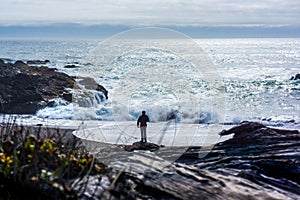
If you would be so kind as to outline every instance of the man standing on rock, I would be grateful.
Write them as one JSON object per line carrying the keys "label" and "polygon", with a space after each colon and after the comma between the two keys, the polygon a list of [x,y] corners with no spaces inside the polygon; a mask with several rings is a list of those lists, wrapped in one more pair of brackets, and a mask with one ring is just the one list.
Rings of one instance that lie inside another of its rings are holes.
{"label": "man standing on rock", "polygon": [[146,136],[147,138],[146,134],[147,122],[149,122],[149,117],[147,116],[145,111],[142,111],[142,115],[140,116],[139,117],[137,121],[137,127],[140,128],[141,134],[141,142],[145,142],[146,143],[147,141]]}

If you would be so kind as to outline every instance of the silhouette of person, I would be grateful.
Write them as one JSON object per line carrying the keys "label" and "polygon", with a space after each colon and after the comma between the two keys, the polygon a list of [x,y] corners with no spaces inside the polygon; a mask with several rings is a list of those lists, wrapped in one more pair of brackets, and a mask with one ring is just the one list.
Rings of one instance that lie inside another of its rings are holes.
{"label": "silhouette of person", "polygon": [[147,126],[147,122],[149,122],[149,117],[147,116],[145,111],[142,111],[142,115],[140,116],[139,117],[137,121],[137,127],[140,128],[141,134],[141,142],[145,142],[146,144],[147,140],[146,131]]}

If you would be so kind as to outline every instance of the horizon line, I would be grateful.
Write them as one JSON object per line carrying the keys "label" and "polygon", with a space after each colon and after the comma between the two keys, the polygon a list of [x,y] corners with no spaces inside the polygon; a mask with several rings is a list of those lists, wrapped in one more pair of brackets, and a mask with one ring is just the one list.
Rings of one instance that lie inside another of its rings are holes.
{"label": "horizon line", "polygon": [[[22,25],[4,26],[0,24],[0,38],[24,38],[22,39],[31,38],[33,39],[38,38],[51,38],[55,39],[60,38],[81,39],[97,39],[106,38],[115,34],[137,28],[149,28],[149,26],[139,26],[117,25],[92,25],[88,26],[75,23],[58,23],[54,24],[27,26]],[[170,25],[168,26],[162,26],[158,27],[152,26],[154,28],[164,28],[183,33],[192,38],[200,38],[198,39],[207,38],[300,38],[300,27],[294,26],[218,26],[174,26]]]}

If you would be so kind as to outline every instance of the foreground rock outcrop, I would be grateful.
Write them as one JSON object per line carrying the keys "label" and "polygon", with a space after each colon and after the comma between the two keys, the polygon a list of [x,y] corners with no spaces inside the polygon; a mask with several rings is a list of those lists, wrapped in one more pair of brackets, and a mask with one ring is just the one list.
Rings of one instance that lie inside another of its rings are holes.
{"label": "foreground rock outcrop", "polygon": [[[18,61],[14,63],[6,63],[2,60],[0,60],[0,113],[13,114],[34,114],[38,110],[47,106],[51,106],[53,99],[57,98],[61,98],[67,101],[72,101],[72,96],[70,89],[74,87],[75,79],[62,72],[59,72],[55,69],[46,67],[30,66],[21,61]],[[97,90],[103,92],[107,99],[107,90],[103,87],[97,84]]]}
{"label": "foreground rock outcrop", "polygon": [[214,146],[204,158],[198,156],[206,150],[199,147],[190,147],[185,154],[174,163],[163,169],[158,167],[154,162],[149,162],[149,157],[134,156],[130,157],[130,168],[126,162],[123,167],[124,172],[115,180],[114,185],[110,192],[111,199],[134,199],[138,198],[147,199],[242,199],[300,199],[300,135],[299,131],[285,130],[270,128],[258,123],[248,122],[243,122],[238,126],[220,133],[220,135],[234,134],[233,138]]}
{"label": "foreground rock outcrop", "polygon": [[[83,157],[75,158],[72,152],[82,148],[81,144],[86,143],[85,139],[77,144],[71,141],[80,142],[77,138],[70,139],[59,137],[60,132],[54,132],[45,127],[32,127],[26,128],[20,127],[25,135],[17,138],[26,143],[22,146],[9,140],[19,142],[14,139],[17,135],[14,127],[8,126],[0,128],[2,147],[0,151],[2,157],[0,163],[7,162],[3,155],[14,156],[14,147],[18,150],[27,154],[32,146],[27,144],[33,144],[41,146],[35,155],[42,155],[37,161],[24,165],[19,174],[10,173],[23,179],[6,179],[0,177],[5,190],[9,188],[11,192],[18,190],[15,196],[26,197],[33,197],[59,199],[73,198],[80,199],[189,199],[221,200],[228,199],[254,200],[258,199],[279,200],[284,200],[300,199],[300,134],[298,130],[287,130],[271,128],[255,122],[244,122],[239,125],[221,132],[221,136],[234,134],[232,138],[223,142],[216,144],[213,148],[191,147],[176,161],[171,163],[160,157],[158,152],[169,149],[176,152],[176,147],[164,147],[154,152],[144,151],[126,152],[123,145],[115,145],[98,142],[96,146],[103,150],[94,152],[94,157],[85,153],[75,154]],[[25,169],[30,172],[42,173],[34,166],[40,166],[51,174],[65,170],[71,170],[72,173],[61,172],[66,176],[55,176],[55,179],[49,177],[46,181],[41,179],[41,186],[31,181],[39,181],[38,176],[22,171]],[[59,155],[59,158],[67,158],[68,162],[64,162],[73,164],[69,167],[55,169],[60,166],[56,159],[50,166],[49,161],[45,164],[45,159],[50,159],[49,155]],[[111,159],[108,169],[102,162],[105,155]],[[57,144],[62,144],[59,150],[52,151],[53,145],[58,148]],[[37,131],[37,137],[32,136],[26,129],[33,132]],[[49,138],[49,134],[56,139],[51,140],[43,140],[44,137]],[[17,186],[15,182],[9,182],[6,180],[21,180]],[[64,134],[60,136],[72,137],[72,134]],[[38,192],[31,192],[34,185]],[[24,182],[24,173],[29,181]],[[116,154],[108,150],[109,145]],[[26,162],[28,157],[18,157],[22,158]],[[68,152],[72,153],[70,157],[66,156]],[[80,167],[75,167],[74,163],[78,163]],[[13,172],[17,168],[11,167]],[[0,193],[4,191],[1,186]]]}

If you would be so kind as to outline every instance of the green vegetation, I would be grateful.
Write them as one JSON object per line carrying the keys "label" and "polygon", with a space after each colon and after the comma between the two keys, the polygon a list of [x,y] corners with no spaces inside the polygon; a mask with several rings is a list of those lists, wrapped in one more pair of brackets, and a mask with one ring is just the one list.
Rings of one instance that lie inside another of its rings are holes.
{"label": "green vegetation", "polygon": [[[48,134],[42,133],[41,128],[35,128],[36,132],[32,132],[28,128],[11,123],[7,123],[2,125],[0,132],[0,199],[73,199],[80,198],[80,192],[74,190],[72,184],[87,175],[103,174],[107,171],[106,167],[87,152],[79,140],[73,136],[66,140],[63,135],[59,133],[59,130],[49,129]],[[55,130],[55,134],[49,134]]]}

